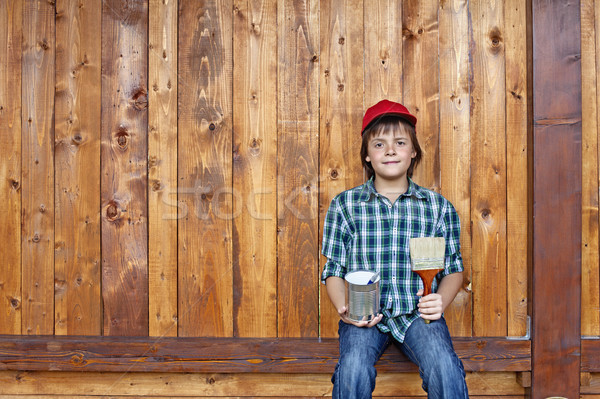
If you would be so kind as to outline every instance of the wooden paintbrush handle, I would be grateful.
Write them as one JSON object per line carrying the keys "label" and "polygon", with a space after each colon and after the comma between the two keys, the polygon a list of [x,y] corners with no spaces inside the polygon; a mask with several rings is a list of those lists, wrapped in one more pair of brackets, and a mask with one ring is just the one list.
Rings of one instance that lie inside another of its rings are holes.
{"label": "wooden paintbrush handle", "polygon": [[[432,286],[433,280],[442,268],[438,269],[418,270],[412,270],[420,276],[422,280],[424,285],[424,289],[423,296],[424,297],[432,293]],[[424,320],[426,324],[429,324],[430,320]]]}

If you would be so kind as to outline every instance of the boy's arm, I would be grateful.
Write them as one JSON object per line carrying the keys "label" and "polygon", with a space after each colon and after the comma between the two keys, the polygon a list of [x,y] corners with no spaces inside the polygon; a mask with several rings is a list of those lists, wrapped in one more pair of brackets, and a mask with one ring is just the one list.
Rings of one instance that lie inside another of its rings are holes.
{"label": "boy's arm", "polygon": [[[419,301],[418,306],[422,318],[429,320],[436,320],[440,318],[445,310],[452,302],[463,284],[463,276],[461,271],[444,276],[439,284],[437,292],[421,298]],[[421,296],[423,291],[421,290],[416,294]]]}
{"label": "boy's arm", "polygon": [[380,322],[383,316],[380,314],[369,322],[365,321],[356,322],[351,320],[347,317],[348,311],[346,303],[346,289],[344,280],[341,277],[331,276],[326,279],[326,289],[329,297],[332,303],[342,320],[346,323],[355,325],[359,327],[371,327]]}

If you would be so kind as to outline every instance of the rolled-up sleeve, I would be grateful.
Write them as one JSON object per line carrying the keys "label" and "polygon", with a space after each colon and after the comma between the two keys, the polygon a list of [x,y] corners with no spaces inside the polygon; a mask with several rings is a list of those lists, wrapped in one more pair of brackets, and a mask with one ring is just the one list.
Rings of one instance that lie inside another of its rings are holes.
{"label": "rolled-up sleeve", "polygon": [[460,220],[456,211],[452,204],[446,200],[443,209],[442,215],[441,232],[446,241],[445,269],[441,271],[441,275],[445,276],[453,273],[460,272],[464,270],[462,258],[460,250]]}
{"label": "rolled-up sleeve", "polygon": [[327,259],[321,275],[321,280],[324,284],[327,278],[334,276],[342,278],[345,276],[347,268],[347,246],[351,238],[347,221],[340,205],[340,199],[338,195],[332,201],[325,218],[323,231],[322,248],[322,253]]}

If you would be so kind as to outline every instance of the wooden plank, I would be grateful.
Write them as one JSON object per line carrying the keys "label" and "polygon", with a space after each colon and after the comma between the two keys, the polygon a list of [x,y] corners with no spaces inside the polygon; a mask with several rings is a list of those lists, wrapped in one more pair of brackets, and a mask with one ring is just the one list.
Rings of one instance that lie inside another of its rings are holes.
{"label": "wooden plank", "polygon": [[581,4],[581,34],[582,96],[582,175],[586,177],[582,181],[582,252],[581,323],[582,335],[600,335],[600,308],[599,239],[598,184],[599,180],[598,171],[598,115],[597,108],[598,104],[597,81],[595,12],[595,1],[583,0]]}
{"label": "wooden plank", "polygon": [[131,3],[120,0],[111,0],[102,2],[102,97],[101,204],[102,266],[102,293],[104,309],[104,335],[148,335],[147,194],[147,47],[147,39],[148,5],[144,2]]}
{"label": "wooden plank", "polygon": [[55,45],[55,4],[40,0],[27,2],[23,6],[22,103],[22,238],[21,243],[22,261],[22,334],[52,334],[54,330],[54,153],[54,133]]}
{"label": "wooden plank", "polygon": [[506,221],[506,157],[505,114],[505,77],[503,17],[503,2],[492,3],[477,0],[469,3],[472,24],[471,55],[472,80],[470,84],[471,88],[471,212],[472,236],[473,334],[477,336],[507,336],[507,308]]}
{"label": "wooden plank", "polygon": [[[582,106],[580,48],[580,2],[559,1],[551,2],[535,0],[532,5],[533,19],[533,86],[534,90],[533,125],[534,164],[533,249],[533,270],[532,339],[533,343],[532,398],[544,398],[548,396],[579,397],[581,310],[581,263],[582,167],[581,126]],[[557,26],[561,27],[562,35],[553,35]],[[555,327],[561,325],[560,331]]]}
{"label": "wooden plank", "polygon": [[454,206],[461,221],[461,251],[464,269],[463,276],[464,283],[453,302],[445,311],[445,317],[452,336],[470,336],[472,331],[472,300],[470,287],[471,277],[471,259],[470,148],[470,120],[469,75],[468,8],[466,0],[455,0],[455,1],[440,3],[439,18],[439,50],[440,134],[440,170],[441,192]]}
{"label": "wooden plank", "polygon": [[363,59],[364,67],[364,107],[366,108],[376,103],[382,99],[401,102],[403,93],[402,74],[402,41],[397,39],[402,36],[402,2],[386,0],[375,0],[364,3],[363,19],[364,41]]}
{"label": "wooden plank", "polygon": [[149,289],[149,336],[177,336],[177,217],[171,217],[177,197],[177,71],[177,46],[178,30],[177,23],[178,1],[151,0],[149,6],[149,52],[148,57],[149,89],[148,119],[149,123],[148,148],[148,179],[149,183],[148,198],[148,238],[149,261],[148,267]]}
{"label": "wooden plank", "polygon": [[57,2],[56,39],[56,48],[55,173],[55,268],[54,272],[55,288],[55,334],[84,335],[100,335],[102,327],[100,254],[100,178],[101,74],[100,70],[101,52],[101,39],[99,33],[101,22],[101,3],[97,1],[84,4],[63,1]]}
{"label": "wooden plank", "polygon": [[[319,193],[320,212],[319,237],[323,234],[323,223],[329,205],[334,196],[363,182],[363,170],[360,157],[362,116],[364,111],[362,95],[363,91],[363,64],[354,61],[363,57],[363,25],[354,21],[363,21],[363,1],[350,2],[333,0],[321,3],[321,61],[324,71],[321,76],[320,91],[320,151],[319,162],[320,166]],[[325,287],[321,285],[321,336],[336,336],[339,318],[326,293]],[[323,266],[326,259],[322,258]]]}
{"label": "wooden plank", "polygon": [[[596,399],[600,398],[600,373],[581,373],[582,380],[581,393],[581,398],[590,399]],[[587,378],[584,379],[584,374],[587,374]]]}
{"label": "wooden plank", "polygon": [[581,368],[582,372],[595,373],[600,373],[600,339],[583,339],[581,342]]}
{"label": "wooden plank", "polygon": [[277,275],[277,133],[277,22],[277,3],[266,0],[261,1],[235,0],[234,5],[234,75],[233,128],[234,133],[233,178],[234,207],[233,232],[234,312],[234,335],[242,337],[270,337],[277,336]]}
{"label": "wooden plank", "polygon": [[504,1],[504,41],[506,80],[505,86],[506,128],[506,228],[506,269],[507,289],[506,293],[507,307],[507,332],[509,336],[523,336],[527,334],[528,290],[528,250],[530,242],[528,238],[529,229],[528,198],[529,181],[528,176],[528,113],[527,90],[527,4],[519,0]]}
{"label": "wooden plank", "polygon": [[318,219],[319,209],[318,198],[319,94],[317,88],[319,84],[319,2],[312,0],[284,2],[278,9],[278,121],[277,129],[278,139],[278,184],[277,188],[278,230],[277,248],[278,252],[278,336],[285,337],[297,336],[314,337],[318,336],[319,322],[318,268],[319,261],[318,246]]}
{"label": "wooden plank", "polygon": [[402,19],[403,61],[403,92],[404,104],[417,118],[417,136],[424,155],[421,163],[414,172],[413,179],[417,184],[439,192],[440,188],[439,118],[440,103],[439,80],[439,61],[438,37],[439,33],[438,18],[438,1],[404,0],[403,5]]}
{"label": "wooden plank", "polygon": [[22,37],[22,2],[18,0],[1,0],[0,5],[0,201],[3,205],[0,209],[0,255],[3,265],[0,269],[0,334],[20,334],[22,309],[21,296],[21,186],[22,182],[21,165],[21,81],[22,67],[21,63]]}
{"label": "wooden plank", "polygon": [[[46,337],[28,338],[8,336],[1,336],[0,347],[0,369],[21,370],[101,371],[188,372],[213,372],[217,370],[222,373],[257,372],[316,373],[333,371],[339,355],[337,339],[286,338],[282,339],[266,338],[166,338],[155,340],[146,338],[100,337]],[[457,353],[462,360],[467,371],[530,371],[530,341],[510,340],[499,338],[455,338],[453,342]],[[391,346],[376,365],[380,372],[410,372],[418,370],[397,347]],[[595,354],[593,349],[585,353]]]}
{"label": "wooden plank", "polygon": [[[330,374],[242,374],[136,373],[89,373],[67,372],[26,372],[0,371],[0,383],[2,383],[4,395],[87,395],[97,397],[104,395],[114,399],[120,395],[130,398],[143,397],[233,397],[318,397],[331,396],[332,383]],[[503,372],[501,373],[469,373],[466,379],[471,397],[483,396],[494,397],[514,396],[525,397],[525,388],[519,386],[514,373]],[[398,398],[419,396],[426,397],[426,393],[421,389],[421,380],[418,373],[389,373],[378,376],[374,397],[394,397]]]}
{"label": "wooden plank", "polygon": [[232,200],[232,92],[232,26],[231,11],[233,6],[231,1],[201,3],[191,0],[179,1],[178,82],[179,103],[178,150],[178,187],[181,216],[178,225],[178,261],[180,266],[178,285],[179,309],[178,326],[179,336],[229,336],[233,335],[232,308],[232,245],[231,220],[233,215]]}

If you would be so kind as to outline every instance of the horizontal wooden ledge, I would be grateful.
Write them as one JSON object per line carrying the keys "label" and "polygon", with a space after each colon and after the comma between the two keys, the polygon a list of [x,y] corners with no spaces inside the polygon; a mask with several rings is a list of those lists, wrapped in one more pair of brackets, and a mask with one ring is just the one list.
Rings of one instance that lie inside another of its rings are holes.
{"label": "horizontal wooden ledge", "polygon": [[[46,336],[26,336],[0,335],[0,370],[111,371],[229,373],[257,372],[268,373],[332,373],[338,357],[338,340],[334,338],[321,339],[313,338],[188,338]],[[503,338],[454,338],[453,344],[467,371],[529,371],[531,367],[531,343],[526,340],[511,340]],[[376,366],[379,372],[413,372],[418,370],[393,344],[384,354]]]}

